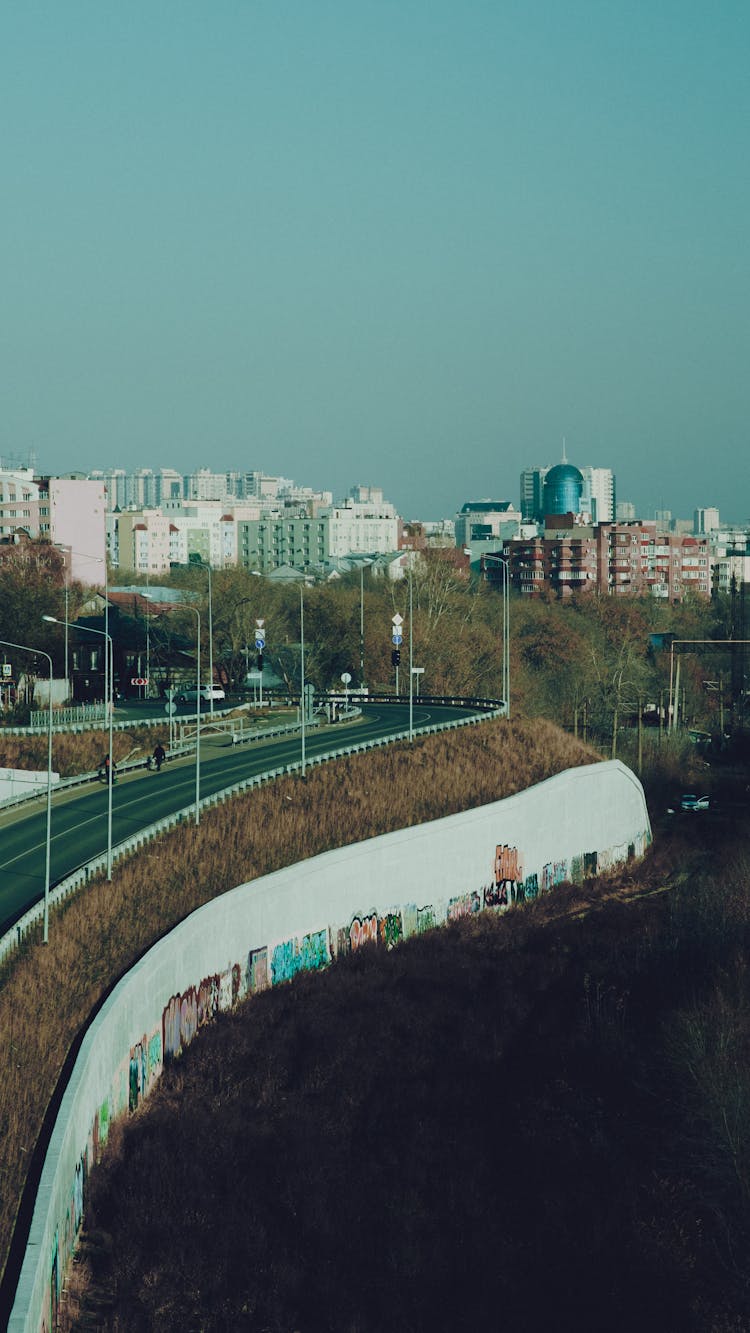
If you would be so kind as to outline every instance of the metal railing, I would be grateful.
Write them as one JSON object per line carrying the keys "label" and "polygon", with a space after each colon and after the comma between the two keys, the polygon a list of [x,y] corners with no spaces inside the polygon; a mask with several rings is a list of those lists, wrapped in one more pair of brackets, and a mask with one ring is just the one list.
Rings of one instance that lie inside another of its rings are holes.
{"label": "metal railing", "polygon": [[[80,706],[59,708],[53,709],[53,730],[77,724],[93,724],[106,722],[107,713],[104,704],[90,704]],[[30,714],[29,730],[35,731],[48,728],[48,710],[32,710]]]}

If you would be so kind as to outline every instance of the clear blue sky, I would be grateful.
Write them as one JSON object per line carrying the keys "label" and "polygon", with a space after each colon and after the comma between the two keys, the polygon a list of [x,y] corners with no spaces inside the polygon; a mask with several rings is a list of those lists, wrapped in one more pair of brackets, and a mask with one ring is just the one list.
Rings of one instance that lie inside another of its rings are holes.
{"label": "clear blue sky", "polygon": [[620,497],[687,516],[697,504],[718,504],[727,520],[750,520],[748,309],[750,8],[745,0],[354,0],[6,0],[0,11],[0,354],[0,456],[36,454],[40,471],[147,466],[255,468],[342,493],[355,482],[380,484],[406,516],[450,516],[467,498],[517,498],[520,467],[559,461],[564,435],[570,461],[614,468]]}

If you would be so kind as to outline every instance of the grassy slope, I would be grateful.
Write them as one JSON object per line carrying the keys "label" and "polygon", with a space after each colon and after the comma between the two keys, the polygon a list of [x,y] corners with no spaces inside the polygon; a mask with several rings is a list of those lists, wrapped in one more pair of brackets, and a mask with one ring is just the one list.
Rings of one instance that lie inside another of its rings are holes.
{"label": "grassy slope", "polygon": [[[152,942],[196,907],[237,883],[333,847],[506,796],[566,767],[595,760],[597,756],[544,721],[487,724],[336,762],[313,770],[305,781],[292,777],[240,798],[204,816],[200,827],[173,831],[115,870],[114,883],[96,882],[51,920],[49,947],[43,950],[32,942],[3,976],[0,991],[0,1029],[6,1038],[0,1047],[0,1171],[3,1205],[0,1215],[0,1267],[4,1268],[28,1162],[49,1100],[72,1040],[107,986]],[[347,824],[341,822],[342,796],[346,798]]]}
{"label": "grassy slope", "polygon": [[746,828],[721,857],[728,831],[719,829],[714,847],[683,841],[698,826],[678,821],[636,873],[559,891],[502,917],[484,916],[409,941],[390,954],[364,949],[317,975],[260,996],[206,1030],[165,1077],[144,1110],[114,1136],[108,1169],[93,1176],[84,1269],[97,1327],[109,1327],[102,1312],[116,1303],[120,1329],[344,1330],[348,1333],[453,1329],[702,1330],[748,1329],[748,1172],[750,1168],[750,1006],[744,957],[750,916]]}

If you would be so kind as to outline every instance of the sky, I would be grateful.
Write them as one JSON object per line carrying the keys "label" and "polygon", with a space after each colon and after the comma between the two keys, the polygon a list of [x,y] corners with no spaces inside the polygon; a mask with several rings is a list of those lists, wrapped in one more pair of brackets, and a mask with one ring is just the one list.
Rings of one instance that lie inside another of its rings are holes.
{"label": "sky", "polygon": [[750,522],[748,277],[750,80],[750,6],[740,0],[371,0],[11,0],[0,5],[0,458],[53,473],[111,467],[256,469],[343,496],[353,484],[377,484],[405,517],[451,517],[467,499],[518,499],[520,469],[568,459],[615,471],[618,499],[632,499],[643,518],[663,507],[688,518],[697,505],[717,505],[726,521]]}

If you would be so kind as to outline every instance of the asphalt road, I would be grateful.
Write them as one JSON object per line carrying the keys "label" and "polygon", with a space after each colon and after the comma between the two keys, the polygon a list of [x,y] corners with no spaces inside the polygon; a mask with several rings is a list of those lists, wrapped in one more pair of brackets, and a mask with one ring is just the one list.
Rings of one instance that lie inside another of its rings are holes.
{"label": "asphalt road", "polygon": [[[5,933],[31,905],[43,897],[46,837],[46,794],[32,804],[0,814],[0,934]],[[118,779],[113,790],[112,840],[114,845],[172,812],[186,808],[195,800],[195,757],[168,761],[159,773],[142,769]],[[106,851],[108,791],[98,783],[54,796],[51,823],[51,882],[52,886],[82,864]],[[201,739],[200,793],[203,798],[242,779],[301,759],[300,733],[287,738],[232,747],[226,740]],[[408,705],[371,704],[364,707],[361,722],[312,730],[306,733],[306,754],[310,756],[371,738],[387,736],[408,728]],[[414,704],[414,728],[437,721],[471,716],[476,709]]]}

